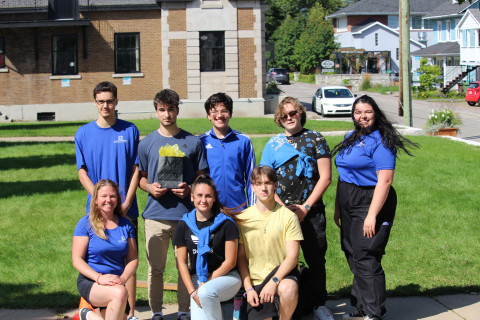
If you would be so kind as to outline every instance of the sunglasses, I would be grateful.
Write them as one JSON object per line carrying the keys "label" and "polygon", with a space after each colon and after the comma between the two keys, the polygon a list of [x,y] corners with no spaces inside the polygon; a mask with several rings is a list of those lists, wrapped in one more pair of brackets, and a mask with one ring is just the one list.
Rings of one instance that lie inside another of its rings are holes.
{"label": "sunglasses", "polygon": [[296,118],[294,117],[298,116],[298,111],[296,110],[292,110],[294,111],[291,111],[287,113],[282,115],[281,120],[283,120],[283,121],[288,119],[288,117],[292,118]]}

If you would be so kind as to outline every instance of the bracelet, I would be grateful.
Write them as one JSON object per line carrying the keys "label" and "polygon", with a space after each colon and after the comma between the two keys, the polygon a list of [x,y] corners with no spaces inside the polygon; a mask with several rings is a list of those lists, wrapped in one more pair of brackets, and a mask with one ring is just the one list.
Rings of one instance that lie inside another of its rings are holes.
{"label": "bracelet", "polygon": [[249,292],[255,289],[252,287],[248,289],[248,291],[247,289],[243,295],[243,297],[246,297],[248,293]]}
{"label": "bracelet", "polygon": [[195,295],[196,297],[197,291],[198,290],[195,290],[190,294],[190,298],[194,298]]}
{"label": "bracelet", "polygon": [[97,277],[96,282],[98,284],[99,284],[98,279],[99,281],[100,276],[102,276],[101,272]]}
{"label": "bracelet", "polygon": [[149,195],[149,184],[147,184],[146,191]]}

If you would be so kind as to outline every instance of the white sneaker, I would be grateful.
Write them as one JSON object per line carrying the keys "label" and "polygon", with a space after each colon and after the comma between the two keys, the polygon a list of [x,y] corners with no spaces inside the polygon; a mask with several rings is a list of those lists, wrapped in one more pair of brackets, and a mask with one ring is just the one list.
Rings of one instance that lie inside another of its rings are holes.
{"label": "white sneaker", "polygon": [[314,320],[334,320],[334,318],[333,314],[327,307],[323,306],[318,306],[314,311]]}
{"label": "white sneaker", "polygon": [[361,310],[356,310],[356,311],[352,313],[346,314],[343,316],[343,320],[365,320],[365,317],[368,317],[365,312],[364,312]]}

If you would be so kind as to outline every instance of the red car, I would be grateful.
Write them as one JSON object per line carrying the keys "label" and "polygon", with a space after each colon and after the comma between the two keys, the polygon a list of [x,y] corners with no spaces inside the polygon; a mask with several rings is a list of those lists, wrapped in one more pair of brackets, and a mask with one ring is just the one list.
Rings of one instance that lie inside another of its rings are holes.
{"label": "red car", "polygon": [[473,106],[478,102],[480,103],[480,81],[478,81],[470,83],[466,91],[465,100],[467,101],[468,105]]}

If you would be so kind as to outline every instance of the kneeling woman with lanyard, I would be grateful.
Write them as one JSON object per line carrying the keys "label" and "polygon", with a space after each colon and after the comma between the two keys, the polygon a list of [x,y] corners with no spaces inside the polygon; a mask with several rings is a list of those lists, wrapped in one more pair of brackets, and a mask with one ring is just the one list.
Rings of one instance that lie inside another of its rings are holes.
{"label": "kneeling woman with lanyard", "polygon": [[231,300],[239,290],[241,286],[240,276],[235,268],[236,264],[239,233],[238,228],[232,218],[226,215],[223,205],[219,202],[217,190],[211,178],[206,175],[200,175],[192,185],[191,198],[196,208],[189,213],[185,214],[179,222],[174,235],[173,243],[176,247],[178,268],[183,281],[191,297],[191,318],[196,320],[205,319],[212,319],[219,320],[223,319],[221,306],[221,302]]}

